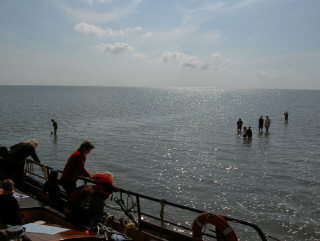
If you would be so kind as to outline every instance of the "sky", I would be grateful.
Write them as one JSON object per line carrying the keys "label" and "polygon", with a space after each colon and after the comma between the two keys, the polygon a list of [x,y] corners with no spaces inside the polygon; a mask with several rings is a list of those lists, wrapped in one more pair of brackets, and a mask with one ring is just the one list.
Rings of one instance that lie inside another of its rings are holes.
{"label": "sky", "polygon": [[295,89],[320,90],[319,72],[320,66],[320,0],[314,0],[139,0],[0,0],[0,85],[120,86],[137,87],[202,87],[256,89]]}

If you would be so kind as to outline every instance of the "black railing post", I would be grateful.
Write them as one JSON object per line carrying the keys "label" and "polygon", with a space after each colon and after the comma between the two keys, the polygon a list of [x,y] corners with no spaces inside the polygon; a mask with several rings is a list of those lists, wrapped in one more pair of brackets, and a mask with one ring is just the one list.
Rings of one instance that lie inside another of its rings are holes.
{"label": "black railing post", "polygon": [[137,208],[138,214],[139,231],[143,230],[142,229],[141,214],[140,204],[140,200],[138,195],[136,195]]}

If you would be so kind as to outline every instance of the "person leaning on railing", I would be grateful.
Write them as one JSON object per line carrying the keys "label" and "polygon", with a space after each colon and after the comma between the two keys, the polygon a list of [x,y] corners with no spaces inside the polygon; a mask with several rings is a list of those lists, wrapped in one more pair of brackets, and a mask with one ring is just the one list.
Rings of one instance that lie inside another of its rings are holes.
{"label": "person leaning on railing", "polygon": [[92,149],[94,149],[94,145],[90,142],[88,141],[84,141],[80,146],[78,150],[71,154],[65,166],[60,179],[60,183],[66,192],[68,198],[76,189],[77,188],[76,183],[80,176],[87,177],[91,178],[90,174],[84,167],[85,162],[86,158],[86,155],[89,154]]}
{"label": "person leaning on railing", "polygon": [[38,141],[34,139],[32,139],[25,142],[23,142],[19,143],[10,147],[10,151],[7,156],[7,161],[10,167],[9,170],[11,178],[14,182],[16,187],[20,188],[19,187],[23,178],[25,161],[27,157],[31,156],[34,161],[40,163],[41,163],[40,160],[37,155],[35,149],[36,149],[38,145]]}
{"label": "person leaning on railing", "polygon": [[96,184],[92,198],[90,200],[88,212],[90,221],[90,231],[93,232],[97,226],[98,222],[102,222],[104,206],[105,206],[105,200],[109,198],[109,197],[113,192],[117,192],[121,190],[121,189],[122,188],[113,186],[113,177],[112,173],[108,172],[104,172],[106,173],[92,175],[92,179]]}

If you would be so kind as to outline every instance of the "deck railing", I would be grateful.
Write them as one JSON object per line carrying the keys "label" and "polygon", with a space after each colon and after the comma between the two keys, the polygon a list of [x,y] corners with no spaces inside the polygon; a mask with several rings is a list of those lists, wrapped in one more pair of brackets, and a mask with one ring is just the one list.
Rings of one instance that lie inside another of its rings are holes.
{"label": "deck railing", "polygon": [[[190,227],[185,226],[178,223],[165,219],[164,214],[164,207],[171,207],[176,208],[180,210],[193,212],[195,217],[199,214],[207,211],[203,210],[189,207],[165,200],[156,198],[138,193],[123,189],[119,192],[119,197],[113,197],[114,201],[119,205],[121,209],[132,222],[142,231],[143,227],[143,219],[148,218],[161,223],[160,227],[161,226],[171,225],[172,227],[182,229],[188,236],[190,233]],[[30,176],[39,181],[44,182],[53,168],[48,166],[43,165],[35,162],[31,160],[27,160],[27,164],[25,170],[27,176]],[[255,231],[262,241],[267,241],[266,235],[262,231],[258,226],[252,223],[230,217],[227,217],[226,220],[230,222],[239,224],[244,225],[250,227]],[[142,210],[141,206],[141,202],[146,200],[160,204],[161,209],[159,217],[146,212]],[[123,195],[125,194],[131,197],[135,197],[135,204],[130,207],[126,206],[123,200]],[[79,177],[79,181],[85,184],[95,184],[91,179]],[[204,232],[204,235],[213,238],[218,239],[219,234],[212,235]],[[34,165],[41,167],[36,170],[42,174],[34,172]],[[132,214],[138,215],[135,219]],[[62,171],[58,170],[61,175]],[[214,230],[209,230],[214,232]]]}

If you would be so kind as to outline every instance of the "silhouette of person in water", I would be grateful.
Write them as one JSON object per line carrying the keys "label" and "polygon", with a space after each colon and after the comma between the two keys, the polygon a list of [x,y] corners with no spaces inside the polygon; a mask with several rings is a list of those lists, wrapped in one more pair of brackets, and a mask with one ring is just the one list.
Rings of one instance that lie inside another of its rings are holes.
{"label": "silhouette of person in water", "polygon": [[260,133],[263,129],[264,121],[263,116],[260,116],[259,121],[259,127],[258,125],[259,129],[259,131]]}
{"label": "silhouette of person in water", "polygon": [[247,128],[248,127],[244,126],[243,131],[243,136],[245,140],[247,136]]}
{"label": "silhouette of person in water", "polygon": [[53,119],[51,119],[51,120],[53,124],[54,129],[54,133],[53,131],[54,135],[56,135],[58,126],[57,127],[57,122]]}
{"label": "silhouette of person in water", "polygon": [[240,133],[241,131],[243,122],[240,117],[239,120],[237,122],[237,128]]}
{"label": "silhouette of person in water", "polygon": [[250,140],[252,139],[252,132],[251,127],[250,125],[247,131],[247,135],[249,141]]}
{"label": "silhouette of person in water", "polygon": [[289,115],[287,110],[284,114],[285,118],[285,122],[288,122],[288,115]]}
{"label": "silhouette of person in water", "polygon": [[270,121],[269,116],[266,116],[265,124],[266,132],[268,132],[271,122],[271,119]]}

